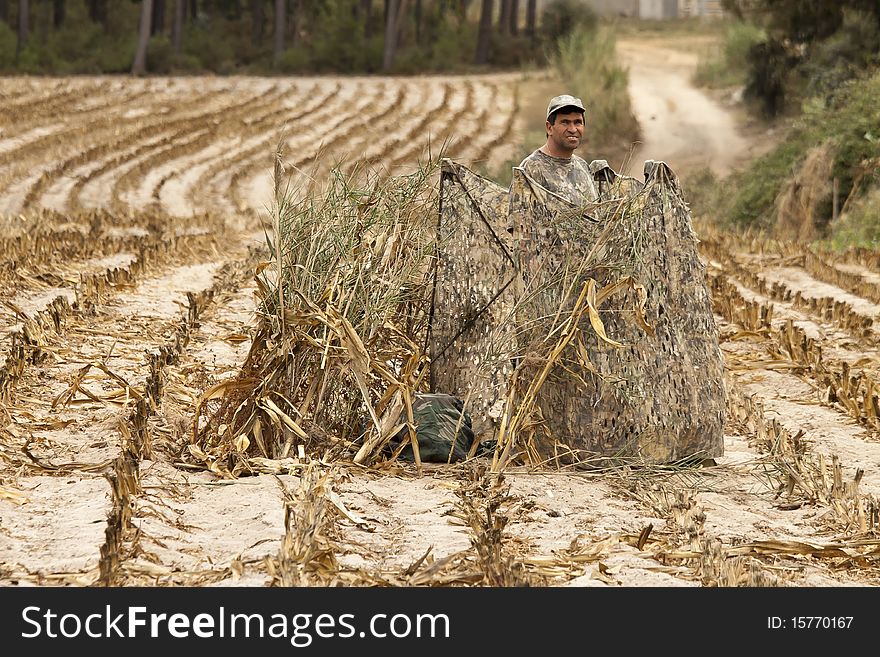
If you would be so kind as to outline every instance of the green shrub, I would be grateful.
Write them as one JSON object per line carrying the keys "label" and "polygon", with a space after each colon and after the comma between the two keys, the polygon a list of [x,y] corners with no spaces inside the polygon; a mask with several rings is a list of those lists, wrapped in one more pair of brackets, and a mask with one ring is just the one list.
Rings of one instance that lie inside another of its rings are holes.
{"label": "green shrub", "polygon": [[492,38],[492,46],[490,52],[490,63],[497,66],[522,68],[531,65],[537,61],[544,61],[544,51],[538,43],[533,43],[531,39],[523,34],[513,35],[501,35],[495,34]]}
{"label": "green shrub", "polygon": [[319,13],[317,20],[321,27],[320,33],[310,34],[307,43],[309,49],[311,66],[315,72],[337,73],[354,71],[375,72],[382,66],[382,47],[384,40],[383,35],[377,35],[369,39],[365,37],[362,21],[350,11],[332,11],[333,7],[329,6]]}
{"label": "green shrub", "polygon": [[276,68],[278,72],[286,74],[296,74],[305,72],[310,69],[310,56],[307,50],[301,47],[291,48],[286,50],[279,56]]}
{"label": "green shrub", "polygon": [[108,73],[127,73],[131,70],[136,47],[136,41],[133,35],[129,38],[117,37],[102,42],[100,48],[91,52],[89,61],[95,61],[95,69]]}
{"label": "green shrub", "polygon": [[[859,246],[875,249],[880,249],[880,187],[875,187],[871,192],[861,197],[853,203],[846,213],[842,215],[837,222],[831,224],[829,239],[826,244],[832,248],[842,250],[849,246]],[[875,179],[874,184],[880,182]]]}
{"label": "green shrub", "polygon": [[880,184],[877,171],[880,166],[880,119],[880,73],[867,78],[847,81],[828,99],[816,97],[803,104],[803,114],[776,148],[751,164],[748,168],[733,175],[725,182],[727,203],[719,210],[722,222],[732,226],[770,228],[776,224],[775,199],[799,168],[811,147],[827,142],[833,145],[834,158],[832,176],[838,178],[841,203],[852,195],[851,204]]}
{"label": "green shrub", "polygon": [[222,18],[213,18],[209,21],[205,19],[185,27],[182,37],[182,53],[198,60],[203,71],[211,71],[217,73],[234,73],[237,65],[236,53],[242,49],[245,43],[249,43],[250,35],[244,34],[238,29],[236,24]]}
{"label": "green shrub", "polygon": [[0,70],[5,72],[13,70],[15,66],[17,40],[16,35],[10,27],[5,23],[0,20]]}
{"label": "green shrub", "polygon": [[107,39],[100,27],[91,23],[76,25],[67,22],[61,29],[47,33],[41,49],[44,54],[40,61],[46,72],[61,74],[84,73],[99,73],[98,62],[94,54],[101,48],[102,42]]}
{"label": "green shrub", "polygon": [[52,71],[53,58],[51,52],[44,48],[34,39],[29,39],[23,48],[15,56],[15,64],[16,72],[28,74],[39,74]]}
{"label": "green shrub", "polygon": [[429,47],[430,56],[429,63],[430,70],[435,71],[449,70],[450,63],[455,63],[455,67],[472,64],[475,46],[465,44],[476,44],[477,34],[476,24],[468,22],[461,24],[448,20],[440,23]]}
{"label": "green shrub", "polygon": [[747,168],[731,176],[722,186],[731,193],[719,195],[721,199],[727,198],[727,206],[722,208],[723,223],[729,226],[744,229],[750,227],[765,229],[771,229],[775,223],[775,200],[785,184],[794,173],[797,165],[804,160],[809,143],[794,129],[794,134],[783,140],[777,148],[755,161]]}
{"label": "green shrub", "polygon": [[842,25],[838,31],[826,40],[816,43],[799,68],[799,74],[805,82],[804,92],[806,96],[826,95],[837,89],[843,82],[859,75],[861,71],[876,65],[880,46],[880,26],[870,15],[860,12],[846,11]]}
{"label": "green shrub", "polygon": [[172,69],[175,56],[172,46],[167,36],[163,34],[159,34],[154,36],[149,40],[147,52],[147,71],[154,74],[169,74]]}
{"label": "green shrub", "polygon": [[549,0],[541,13],[540,30],[542,40],[546,43],[554,43],[574,31],[581,30],[590,32],[596,30],[598,23],[598,16],[589,4],[576,0]]}
{"label": "green shrub", "polygon": [[551,56],[551,64],[561,80],[565,81],[570,93],[583,99],[587,107],[585,119],[590,140],[597,144],[604,144],[623,138],[628,139],[635,138],[638,133],[638,124],[632,112],[628,86],[628,71],[618,63],[616,56],[616,35],[612,27],[604,26],[598,29],[579,27],[559,40],[555,54]]}
{"label": "green shrub", "polygon": [[749,23],[737,22],[728,27],[720,44],[712,48],[707,55],[700,57],[694,77],[695,84],[712,88],[726,87],[744,84],[748,76],[749,54],[752,47],[766,39],[766,34],[762,29]]}

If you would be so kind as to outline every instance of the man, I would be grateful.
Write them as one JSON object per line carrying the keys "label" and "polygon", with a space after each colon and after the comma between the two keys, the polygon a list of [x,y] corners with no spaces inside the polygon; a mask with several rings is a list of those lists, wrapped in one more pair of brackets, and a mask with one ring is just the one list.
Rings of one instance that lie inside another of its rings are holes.
{"label": "man", "polygon": [[598,191],[588,163],[573,152],[581,145],[584,136],[585,122],[585,108],[581,99],[568,95],[560,95],[551,99],[547,109],[545,128],[547,136],[545,144],[524,159],[520,165],[528,177],[547,189],[565,198],[576,205],[581,205],[595,201],[598,197]]}

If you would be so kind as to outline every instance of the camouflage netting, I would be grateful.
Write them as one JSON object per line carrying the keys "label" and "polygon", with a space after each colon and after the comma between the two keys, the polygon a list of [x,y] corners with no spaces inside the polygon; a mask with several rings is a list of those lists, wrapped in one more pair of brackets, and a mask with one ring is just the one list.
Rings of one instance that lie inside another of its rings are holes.
{"label": "camouflage netting", "polygon": [[564,456],[580,460],[592,455],[638,457],[650,462],[668,462],[692,456],[714,457],[722,454],[725,405],[722,361],[713,314],[688,210],[675,175],[664,163],[646,162],[646,182],[615,176],[603,162],[591,168],[602,181],[600,202],[578,209],[516,170],[509,192],[447,160],[441,181],[440,231],[444,247],[439,257],[431,332],[432,389],[465,398],[479,438],[496,433],[505,455],[524,449],[533,462]]}
{"label": "camouflage netting", "polygon": [[517,271],[512,251],[512,239],[507,227],[508,190],[446,160],[441,173],[440,222],[439,226],[437,271],[430,328],[431,389],[443,392],[455,391],[466,402],[473,421],[473,431],[480,439],[491,438],[501,414],[508,381],[513,369],[510,362],[510,348],[513,335],[505,321],[510,313],[509,301]]}

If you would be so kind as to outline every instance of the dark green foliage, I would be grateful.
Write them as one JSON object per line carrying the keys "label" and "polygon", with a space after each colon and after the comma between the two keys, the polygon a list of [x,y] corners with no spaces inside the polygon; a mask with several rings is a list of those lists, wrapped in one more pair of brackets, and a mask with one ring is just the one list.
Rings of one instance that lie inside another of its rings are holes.
{"label": "dark green foliage", "polygon": [[594,31],[598,24],[598,16],[588,3],[577,0],[552,0],[546,4],[542,13],[540,25],[540,31],[545,42],[552,43],[572,32],[575,28],[582,27],[590,31]]}
{"label": "dark green foliage", "polygon": [[0,70],[10,70],[15,64],[16,42],[16,33],[6,24],[0,21]]}
{"label": "dark green foliage", "polygon": [[782,142],[779,147],[759,159],[746,169],[736,174],[724,184],[735,191],[729,196],[722,194],[720,198],[727,198],[727,206],[723,212],[725,223],[739,228],[756,227],[769,230],[775,223],[775,215],[774,206],[776,198],[787,181],[793,174],[797,166],[804,158],[809,144],[804,137],[802,130],[795,129],[790,137]]}
{"label": "dark green foliage", "polygon": [[725,29],[723,40],[716,50],[699,61],[693,80],[699,85],[715,88],[721,88],[741,85],[745,83],[751,66],[751,54],[753,46],[766,40],[766,34],[762,29],[750,23],[736,20]]}
{"label": "dark green foliage", "polygon": [[844,82],[857,76],[863,71],[877,66],[880,49],[880,22],[871,19],[870,15],[863,12],[849,11],[844,14],[844,20],[838,31],[828,38],[814,45],[810,53],[800,66],[799,73],[806,83],[805,96],[826,95],[838,88]]}
{"label": "dark green foliage", "polygon": [[726,0],[725,5],[739,15],[746,16],[763,25],[768,35],[766,41],[755,45],[750,55],[751,64],[747,95],[756,101],[764,114],[775,117],[789,107],[795,107],[797,101],[812,94],[832,91],[840,82],[853,78],[865,69],[877,65],[880,48],[880,3],[876,0]]}
{"label": "dark green foliage", "polygon": [[785,104],[785,90],[787,76],[795,58],[781,42],[776,40],[769,40],[753,45],[748,53],[749,71],[748,80],[745,90],[745,98],[758,104],[763,115],[767,118],[771,118],[781,113]]}
{"label": "dark green foliage", "polygon": [[[148,74],[201,73],[242,74],[289,73],[375,73],[381,70],[385,29],[382,2],[374,1],[368,25],[361,0],[319,0],[299,3],[299,11],[288,15],[285,49],[276,63],[273,51],[274,2],[263,2],[263,38],[255,36],[251,3],[240,0],[199,0],[197,15],[192,15],[188,1],[179,52],[170,44],[174,2],[166,1],[163,25],[154,29],[147,51],[146,65]],[[129,73],[136,43],[141,1],[68,0],[63,22],[57,26],[53,2],[31,1],[31,29],[25,48],[17,54],[16,5],[10,2],[9,24],[0,22],[0,73]],[[473,16],[465,16],[458,1],[422,2],[421,20],[417,23],[414,1],[407,4],[407,14],[403,17],[396,56],[390,74],[417,74],[425,72],[466,72],[474,70],[472,59],[477,29]],[[551,23],[540,40],[522,37],[494,33],[488,65],[497,68],[546,63],[544,53],[553,38],[586,19],[595,21],[595,14],[572,0],[552,0],[544,11]]]}
{"label": "dark green foliage", "polygon": [[[775,149],[751,164],[748,168],[713,186],[714,191],[695,198],[702,214],[716,216],[728,226],[773,229],[777,224],[777,201],[797,176],[799,184],[828,187],[827,197],[817,196],[813,219],[822,237],[837,247],[853,243],[876,245],[880,240],[880,130],[880,72],[880,3],[876,0],[724,0],[724,5],[736,15],[756,22],[768,35],[751,49],[746,96],[757,110],[769,117],[781,114],[801,115]],[[812,180],[804,165],[813,148],[821,147],[832,157],[830,177],[839,183],[838,211],[843,212],[835,223],[831,221],[834,211],[830,190],[833,180]]]}
{"label": "dark green foliage", "polygon": [[719,213],[724,223],[734,226],[769,228],[775,225],[775,200],[786,184],[799,169],[811,148],[827,143],[831,145],[834,159],[832,175],[838,179],[841,206],[848,197],[852,204],[880,185],[880,102],[880,72],[870,78],[844,82],[829,98],[817,97],[805,105],[803,116],[798,120],[777,148],[722,183],[726,191],[718,196],[726,200]]}

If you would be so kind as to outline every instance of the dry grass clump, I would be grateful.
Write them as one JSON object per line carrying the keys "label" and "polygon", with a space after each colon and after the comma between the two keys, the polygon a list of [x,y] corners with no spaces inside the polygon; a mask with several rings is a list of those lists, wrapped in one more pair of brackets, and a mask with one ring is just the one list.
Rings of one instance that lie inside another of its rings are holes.
{"label": "dry grass clump", "polygon": [[526,586],[541,585],[546,583],[540,575],[526,568],[523,561],[517,556],[512,538],[505,534],[505,529],[512,519],[516,500],[510,496],[510,485],[505,483],[503,474],[491,475],[483,468],[470,470],[468,479],[455,491],[458,498],[456,514],[467,524],[471,535],[470,542],[476,557],[475,562],[483,576],[479,585],[490,586]]}
{"label": "dry grass clump", "polygon": [[826,142],[810,150],[800,170],[788,183],[776,199],[777,221],[777,236],[784,239],[793,239],[806,242],[816,238],[831,217],[823,212],[832,194],[832,171],[834,163],[834,151],[830,142]]}
{"label": "dry grass clump", "polygon": [[370,462],[401,425],[397,422],[403,410],[411,417],[412,393],[426,388],[425,336],[431,307],[431,283],[438,205],[434,163],[424,164],[410,175],[382,179],[360,169],[344,174],[336,168],[321,189],[314,182],[305,189],[292,188],[286,180],[280,150],[277,154],[272,230],[267,236],[272,260],[261,264],[257,271],[260,317],[252,347],[238,377],[208,390],[199,403],[191,453],[218,471],[237,474],[261,467],[252,458],[278,461],[306,454],[333,457],[354,452],[354,462]]}
{"label": "dry grass clump", "polygon": [[335,545],[332,536],[334,525],[334,510],[328,498],[331,492],[334,475],[332,471],[321,471],[311,465],[302,475],[298,489],[293,493],[281,484],[285,495],[285,533],[278,554],[274,557],[266,557],[265,564],[272,577],[272,585],[288,587],[292,586],[327,585],[335,579],[338,568]]}

